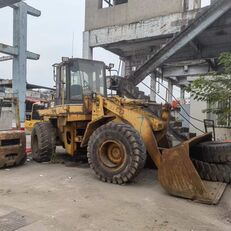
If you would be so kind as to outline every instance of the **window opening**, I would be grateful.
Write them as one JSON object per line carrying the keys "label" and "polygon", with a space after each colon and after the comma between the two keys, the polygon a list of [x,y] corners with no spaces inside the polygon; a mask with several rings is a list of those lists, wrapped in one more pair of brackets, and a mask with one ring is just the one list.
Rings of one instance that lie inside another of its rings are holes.
{"label": "window opening", "polygon": [[106,8],[111,7],[122,4],[124,4],[128,3],[128,0],[102,0],[102,8]]}

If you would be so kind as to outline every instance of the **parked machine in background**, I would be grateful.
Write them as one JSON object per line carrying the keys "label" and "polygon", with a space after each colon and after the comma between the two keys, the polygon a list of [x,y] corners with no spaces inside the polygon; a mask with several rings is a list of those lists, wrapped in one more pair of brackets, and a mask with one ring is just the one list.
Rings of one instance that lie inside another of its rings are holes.
{"label": "parked machine in background", "polygon": [[[205,134],[182,143],[175,147],[171,147],[167,133],[170,115],[170,105],[160,105],[149,101],[132,99],[116,96],[107,97],[107,90],[105,72],[105,64],[97,61],[78,59],[66,59],[61,63],[55,65],[56,97],[55,106],[44,110],[38,111],[44,122],[36,123],[33,129],[31,137],[32,151],[33,159],[39,162],[45,162],[50,161],[55,152],[56,146],[61,145],[66,149],[67,154],[71,156],[77,155],[87,148],[87,154],[88,162],[98,178],[105,182],[117,184],[124,184],[133,180],[140,172],[145,165],[147,154],[151,157],[158,169],[158,179],[165,190],[169,193],[176,196],[187,198],[210,204],[216,204],[219,200],[225,188],[226,183],[204,181],[200,178],[199,174],[194,165],[200,164],[204,167],[205,162],[198,160],[191,160],[190,155],[194,148],[204,142],[211,142],[212,138],[211,134]],[[158,110],[158,113],[155,112],[155,106]],[[220,181],[224,181],[221,177]]]}
{"label": "parked machine in background", "polygon": [[27,116],[25,123],[25,127],[26,131],[27,131],[31,132],[36,123],[41,122],[42,122],[42,119],[38,112],[39,110],[46,109],[48,107],[48,103],[44,102],[37,102],[32,105],[32,109],[30,114],[31,115]]}
{"label": "parked machine in background", "polygon": [[[0,127],[0,168],[19,166],[24,164],[27,158],[26,151],[26,136],[24,131],[20,129],[19,111],[18,100],[17,98],[10,99],[2,98],[1,102],[2,102],[1,106],[3,106],[5,101],[10,102],[15,110],[16,126],[17,127],[13,130],[9,130],[5,131],[1,130],[1,124]],[[0,111],[2,111],[2,107],[1,109]]]}

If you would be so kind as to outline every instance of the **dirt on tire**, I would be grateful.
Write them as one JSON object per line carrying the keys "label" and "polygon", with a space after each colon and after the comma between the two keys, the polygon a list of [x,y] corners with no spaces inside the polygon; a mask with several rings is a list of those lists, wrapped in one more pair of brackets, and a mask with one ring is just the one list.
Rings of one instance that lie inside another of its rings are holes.
{"label": "dirt on tire", "polygon": [[[139,173],[144,166],[146,161],[146,149],[143,141],[138,132],[131,126],[126,124],[108,123],[98,128],[92,135],[88,143],[88,161],[91,167],[100,180],[105,182],[117,184],[124,184],[133,180]],[[115,142],[124,147],[124,153],[125,159],[122,165],[117,168],[112,166],[111,168],[109,163],[107,161],[105,165],[100,156],[100,148],[103,144],[109,142]]]}
{"label": "dirt on tire", "polygon": [[198,173],[203,180],[218,182],[231,183],[231,165],[225,164],[219,164],[209,163],[197,160],[193,160],[194,165],[198,172]]}
{"label": "dirt on tire", "polygon": [[42,123],[37,123],[33,129],[31,135],[32,159],[40,163],[44,162],[48,162],[50,161],[55,149],[55,136],[53,127],[51,123],[47,122],[40,122]]}
{"label": "dirt on tire", "polygon": [[212,141],[210,142],[206,142],[196,145],[191,151],[191,157],[205,162],[212,163],[226,164],[230,163],[231,165],[231,143],[219,142]]}

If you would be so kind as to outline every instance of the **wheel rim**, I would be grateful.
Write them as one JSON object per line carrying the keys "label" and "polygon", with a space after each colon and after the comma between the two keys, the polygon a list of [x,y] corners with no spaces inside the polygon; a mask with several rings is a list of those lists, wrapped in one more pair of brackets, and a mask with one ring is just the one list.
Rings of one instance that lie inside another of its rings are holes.
{"label": "wheel rim", "polygon": [[121,169],[125,165],[127,157],[126,151],[125,147],[121,142],[113,140],[107,140],[109,141],[105,141],[100,147],[99,152],[99,157],[101,162],[104,166],[113,170],[117,170]]}

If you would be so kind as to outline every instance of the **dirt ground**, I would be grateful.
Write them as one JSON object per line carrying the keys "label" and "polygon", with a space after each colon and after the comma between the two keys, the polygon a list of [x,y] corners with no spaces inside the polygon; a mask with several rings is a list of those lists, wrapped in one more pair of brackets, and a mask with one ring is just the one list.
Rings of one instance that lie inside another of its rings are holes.
{"label": "dirt ground", "polygon": [[231,186],[228,187],[219,205],[217,206],[210,206],[196,203],[186,200],[172,197],[166,194],[158,183],[155,170],[144,169],[140,176],[131,184],[124,186],[112,185],[98,181],[89,167],[85,164],[73,167],[67,167],[62,164],[38,164],[32,161],[28,161],[24,166],[12,169],[0,170],[0,231],[11,231],[15,230],[24,231],[83,231],[87,230],[100,231],[147,231],[151,230],[156,231],[231,231]]}

